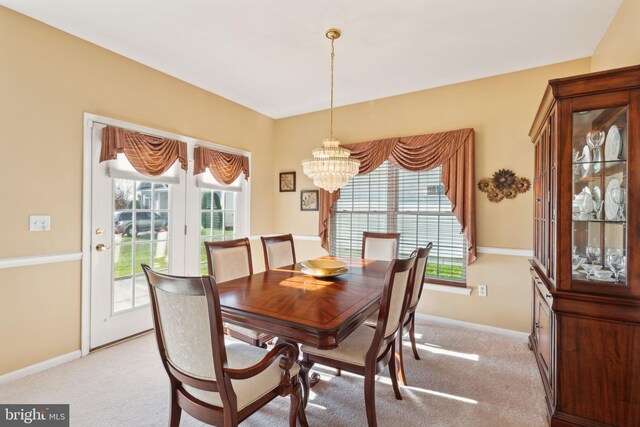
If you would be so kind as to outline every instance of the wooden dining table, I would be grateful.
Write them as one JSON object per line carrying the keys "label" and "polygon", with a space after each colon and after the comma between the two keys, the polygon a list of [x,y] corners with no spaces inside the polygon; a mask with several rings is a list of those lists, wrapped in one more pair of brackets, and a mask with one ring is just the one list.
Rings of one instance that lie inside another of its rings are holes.
{"label": "wooden dining table", "polygon": [[385,275],[389,262],[363,259],[351,259],[328,257],[347,262],[348,273],[330,278],[315,278],[302,272],[300,263],[217,284],[224,320],[229,322],[277,336],[279,340],[312,346],[321,349],[333,349],[356,328],[378,309]]}
{"label": "wooden dining table", "polygon": [[[321,349],[333,349],[379,308],[385,275],[389,262],[376,260],[324,257],[343,261],[347,264],[348,272],[332,278],[315,278],[302,272],[302,263],[270,270],[217,284],[224,320],[278,337],[278,342],[309,345]],[[302,380],[305,403],[309,395],[309,387],[313,387],[321,378],[316,372]],[[301,366],[306,363],[299,361]]]}

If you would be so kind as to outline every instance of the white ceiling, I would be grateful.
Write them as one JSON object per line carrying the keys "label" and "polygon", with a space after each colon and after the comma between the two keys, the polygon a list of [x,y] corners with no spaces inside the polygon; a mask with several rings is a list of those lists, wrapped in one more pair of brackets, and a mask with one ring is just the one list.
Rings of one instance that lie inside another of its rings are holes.
{"label": "white ceiling", "polygon": [[329,100],[329,42],[324,35],[326,28],[337,27],[344,32],[336,42],[336,105],[344,105],[590,56],[608,27],[622,0],[217,0],[0,0],[0,4],[272,117],[279,118],[327,108]]}

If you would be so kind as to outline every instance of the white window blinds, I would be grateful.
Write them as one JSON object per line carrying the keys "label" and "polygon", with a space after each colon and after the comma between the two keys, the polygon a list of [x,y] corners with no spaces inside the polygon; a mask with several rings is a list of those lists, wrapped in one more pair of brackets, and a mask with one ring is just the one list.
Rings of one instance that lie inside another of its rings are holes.
{"label": "white window blinds", "polygon": [[426,276],[444,281],[465,282],[466,240],[462,234],[460,225],[451,212],[451,205],[444,193],[444,188],[441,182],[441,167],[423,172],[411,172],[403,170],[385,161],[381,166],[369,174],[355,177],[342,190],[332,220],[331,247],[334,254],[347,257],[361,257],[362,235],[363,231],[380,232],[396,232],[401,233],[399,251],[400,257],[408,257],[417,246],[424,247],[431,241],[434,245],[429,257]]}

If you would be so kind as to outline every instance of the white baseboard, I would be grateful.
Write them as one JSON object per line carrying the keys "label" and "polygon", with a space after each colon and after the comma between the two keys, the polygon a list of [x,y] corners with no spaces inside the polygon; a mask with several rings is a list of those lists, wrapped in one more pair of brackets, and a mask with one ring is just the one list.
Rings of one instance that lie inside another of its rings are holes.
{"label": "white baseboard", "polygon": [[42,362],[19,369],[0,376],[0,384],[2,384],[37,373],[56,366],[63,364],[81,357],[81,351],[77,350],[72,352],[46,360]]}
{"label": "white baseboard", "polygon": [[463,321],[418,313],[416,313],[416,319],[430,320],[454,326],[464,327],[465,328],[488,332],[511,337],[519,339],[527,342],[529,334],[528,333],[501,328],[480,324]]}

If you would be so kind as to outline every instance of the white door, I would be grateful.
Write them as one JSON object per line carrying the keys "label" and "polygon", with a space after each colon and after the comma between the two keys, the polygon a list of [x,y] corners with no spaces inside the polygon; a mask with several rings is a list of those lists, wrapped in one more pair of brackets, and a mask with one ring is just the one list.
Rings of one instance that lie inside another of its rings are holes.
{"label": "white door", "polygon": [[174,175],[150,178],[135,171],[125,160],[121,153],[116,160],[99,163],[99,156],[104,125],[93,122],[92,133],[92,177],[91,222],[91,307],[90,348],[94,348],[153,328],[148,287],[141,265],[147,264],[157,271],[173,274],[184,274],[185,221],[185,173],[177,168],[173,169]]}

